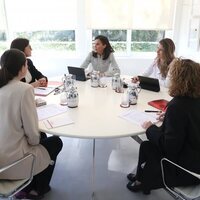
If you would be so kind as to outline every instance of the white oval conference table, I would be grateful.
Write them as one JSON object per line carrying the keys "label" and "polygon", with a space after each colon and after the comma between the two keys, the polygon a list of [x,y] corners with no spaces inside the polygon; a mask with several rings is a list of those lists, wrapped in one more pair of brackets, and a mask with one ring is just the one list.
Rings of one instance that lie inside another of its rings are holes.
{"label": "white oval conference table", "polygon": [[[68,116],[75,122],[68,125],[50,129],[46,128],[46,127],[42,121],[39,121],[39,127],[40,131],[46,132],[53,135],[69,137],[78,138],[84,138],[93,139],[93,161],[92,184],[92,191],[91,199],[95,199],[94,188],[95,180],[94,182],[95,170],[95,139],[102,138],[112,138],[132,136],[137,142],[142,142],[138,136],[146,131],[139,125],[130,122],[118,116],[123,112],[134,109],[141,111],[143,111],[147,109],[152,110],[156,110],[156,109],[148,105],[148,102],[154,100],[159,99],[163,99],[170,100],[171,98],[168,93],[166,88],[161,88],[161,92],[155,92],[144,90],[142,89],[139,95],[138,101],[136,105],[132,105],[128,108],[123,108],[119,106],[121,102],[123,93],[116,93],[112,88],[111,83],[111,79],[107,79],[107,87],[103,88],[92,88],[90,80],[84,82],[76,81],[75,85],[77,88],[79,95],[79,103],[77,108],[69,108],[66,112],[60,115]],[[60,95],[54,95],[52,92],[49,96],[45,97],[48,104],[60,104]],[[130,82],[130,78],[126,78],[126,82]],[[54,120],[60,116],[53,116]]]}
{"label": "white oval conference table", "polygon": [[[146,109],[153,110],[157,110],[147,104],[150,100],[163,99],[170,100],[171,98],[168,94],[166,88],[161,88],[161,92],[155,92],[144,90],[142,89],[139,95],[138,101],[136,105],[132,105],[128,108],[124,108],[120,107],[120,105],[123,93],[116,93],[112,88],[110,78],[107,82],[107,87],[103,88],[95,88],[91,87],[90,80],[84,82],[76,81],[75,85],[77,88],[79,95],[79,102],[78,107],[74,108],[69,108],[66,113],[61,114],[64,115],[68,115],[75,123],[68,125],[50,129],[47,129],[45,125],[40,120],[39,125],[40,130],[54,135],[70,137],[77,138],[111,138],[131,136],[135,136],[144,133],[144,130],[140,125],[134,124],[118,116],[125,111],[132,110],[137,109],[135,110],[143,111]],[[60,95],[55,95],[51,94],[45,98],[48,104],[60,104]],[[57,115],[52,118],[58,117]]]}

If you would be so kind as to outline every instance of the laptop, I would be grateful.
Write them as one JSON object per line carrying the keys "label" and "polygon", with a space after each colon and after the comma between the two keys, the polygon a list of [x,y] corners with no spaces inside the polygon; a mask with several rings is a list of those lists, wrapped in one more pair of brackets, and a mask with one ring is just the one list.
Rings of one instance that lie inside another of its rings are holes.
{"label": "laptop", "polygon": [[138,76],[140,83],[141,88],[144,89],[152,91],[159,92],[160,90],[159,80],[155,78],[153,78],[142,76]]}
{"label": "laptop", "polygon": [[85,81],[89,79],[90,78],[86,77],[85,73],[85,69],[84,68],[76,67],[68,66],[68,70],[69,74],[72,74],[76,76],[76,80],[81,81]]}

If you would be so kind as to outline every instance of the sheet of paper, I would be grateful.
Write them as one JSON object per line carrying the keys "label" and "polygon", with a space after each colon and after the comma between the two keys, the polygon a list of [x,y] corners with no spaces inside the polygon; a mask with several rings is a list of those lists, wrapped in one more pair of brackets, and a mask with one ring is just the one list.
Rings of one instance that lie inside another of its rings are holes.
{"label": "sheet of paper", "polygon": [[37,108],[37,112],[39,120],[43,120],[56,115],[66,112],[68,109],[68,107],[58,105],[54,104],[51,104],[43,106]]}
{"label": "sheet of paper", "polygon": [[71,124],[75,122],[68,116],[64,115],[61,115],[59,116],[54,119],[47,119],[42,122],[45,124],[46,128],[47,128],[49,129],[58,127]]}
{"label": "sheet of paper", "polygon": [[155,119],[159,116],[155,113],[149,113],[143,112],[136,110],[130,110],[125,112],[121,114],[120,113],[120,117],[133,123],[135,123],[139,125],[141,125],[143,122],[148,121],[152,121],[150,122],[155,123],[159,120]]}
{"label": "sheet of paper", "polygon": [[48,95],[55,90],[55,87],[37,87],[39,88],[34,88],[34,94],[37,96],[47,96]]}

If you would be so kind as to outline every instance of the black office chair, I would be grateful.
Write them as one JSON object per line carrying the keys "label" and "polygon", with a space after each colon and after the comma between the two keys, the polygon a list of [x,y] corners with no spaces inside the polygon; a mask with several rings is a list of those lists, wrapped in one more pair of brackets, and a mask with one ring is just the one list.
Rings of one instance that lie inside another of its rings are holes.
{"label": "black office chair", "polygon": [[12,180],[0,179],[0,198],[4,198],[12,200],[13,198],[14,200],[14,195],[16,194],[24,188],[31,182],[33,178],[34,166],[35,160],[35,156],[32,154],[26,154],[25,156],[20,159],[19,159],[8,165],[0,169],[0,173],[2,173],[9,169],[18,165],[28,159],[31,159],[30,168],[30,173],[28,178],[17,180]]}
{"label": "black office chair", "polygon": [[191,186],[173,187],[168,187],[165,180],[164,167],[164,162],[167,162],[173,165],[178,168],[179,168],[188,173],[199,179],[200,179],[200,174],[195,173],[188,170],[173,162],[166,158],[162,158],[164,159],[161,159],[161,163],[162,177],[165,188],[175,199],[190,200],[196,200],[200,199],[200,184]]}

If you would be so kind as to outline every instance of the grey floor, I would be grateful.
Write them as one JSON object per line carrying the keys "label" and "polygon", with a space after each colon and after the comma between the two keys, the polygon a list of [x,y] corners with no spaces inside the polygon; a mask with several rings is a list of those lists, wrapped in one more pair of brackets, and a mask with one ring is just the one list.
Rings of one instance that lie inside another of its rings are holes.
{"label": "grey floor", "polygon": [[90,200],[93,189],[95,193],[95,200],[140,200],[171,200],[173,199],[165,190],[161,189],[152,191],[150,195],[144,195],[141,193],[133,193],[126,189],[127,180],[125,175],[128,173],[136,166],[139,146],[131,137],[116,139],[96,139],[95,158],[95,169],[94,184],[92,184],[92,174],[93,158],[92,154],[93,146],[93,139],[84,139],[64,138],[62,137],[64,144],[62,151],[59,155],[51,183],[52,190],[47,194],[45,196],[44,200]]}

